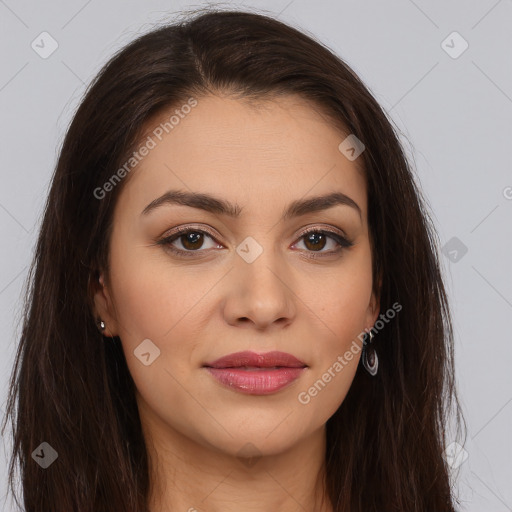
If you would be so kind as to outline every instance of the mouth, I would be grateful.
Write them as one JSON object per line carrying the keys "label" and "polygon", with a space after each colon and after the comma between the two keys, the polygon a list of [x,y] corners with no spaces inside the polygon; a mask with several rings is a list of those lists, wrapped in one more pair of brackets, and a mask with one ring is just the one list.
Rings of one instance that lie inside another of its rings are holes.
{"label": "mouth", "polygon": [[307,366],[304,362],[300,360],[291,354],[278,351],[274,351],[260,354],[250,351],[242,351],[224,356],[212,362],[207,363],[203,366],[213,368],[265,368],[269,369],[284,368],[303,368]]}
{"label": "mouth", "polygon": [[274,393],[286,387],[299,378],[308,367],[305,363],[290,354],[276,351],[262,354],[246,351],[228,355],[204,365],[204,367],[215,380],[224,386],[241,393],[256,395],[266,395]]}
{"label": "mouth", "polygon": [[267,367],[261,366],[263,367],[253,366],[235,366],[231,367],[219,367],[215,369],[233,369],[240,370],[255,371],[274,370],[286,368],[290,368],[291,367],[281,366]]}

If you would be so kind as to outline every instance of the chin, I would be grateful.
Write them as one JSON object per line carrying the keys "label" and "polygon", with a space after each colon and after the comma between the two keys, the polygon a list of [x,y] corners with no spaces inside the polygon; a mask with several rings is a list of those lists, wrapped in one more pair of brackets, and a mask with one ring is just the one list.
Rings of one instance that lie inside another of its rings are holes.
{"label": "chin", "polygon": [[284,427],[274,416],[274,421],[267,423],[260,423],[246,427],[227,424],[224,425],[227,431],[232,434],[232,437],[223,430],[219,437],[212,438],[210,429],[209,434],[205,439],[207,445],[227,455],[234,456],[240,458],[246,458],[278,455],[286,451],[301,441],[301,439],[308,435],[297,426],[296,428],[289,426]]}

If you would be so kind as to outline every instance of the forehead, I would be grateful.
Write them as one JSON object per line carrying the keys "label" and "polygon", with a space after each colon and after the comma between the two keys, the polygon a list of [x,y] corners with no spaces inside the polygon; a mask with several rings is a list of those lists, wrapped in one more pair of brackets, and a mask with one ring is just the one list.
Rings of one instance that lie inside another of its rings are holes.
{"label": "forehead", "polygon": [[[282,211],[282,206],[294,199],[340,191],[350,196],[360,207],[366,218],[366,184],[361,161],[349,161],[337,148],[347,135],[339,129],[313,104],[297,96],[284,96],[261,101],[250,101],[218,96],[197,97],[196,107],[180,111],[180,104],[161,113],[146,124],[142,143],[151,139],[152,148],[131,172],[119,199],[119,208],[142,211],[147,204],[171,188],[212,194],[243,206],[245,212],[255,212],[274,204]],[[182,114],[174,117],[172,125],[168,122],[177,109]]]}

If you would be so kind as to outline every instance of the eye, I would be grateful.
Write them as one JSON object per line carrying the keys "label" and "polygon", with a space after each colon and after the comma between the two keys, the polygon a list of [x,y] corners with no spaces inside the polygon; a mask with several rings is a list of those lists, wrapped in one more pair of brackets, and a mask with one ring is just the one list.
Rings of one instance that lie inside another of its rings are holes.
{"label": "eye", "polygon": [[[203,244],[204,244],[205,236],[213,241],[215,240],[212,234],[204,230],[189,226],[176,228],[175,233],[160,240],[157,243],[164,246],[173,253],[182,256],[194,256],[194,253],[200,252],[199,249],[204,249]],[[182,248],[177,248],[173,244],[178,241]]]}
{"label": "eye", "polygon": [[[177,227],[172,234],[158,241],[157,244],[164,246],[175,255],[188,257],[195,256],[213,247],[223,248],[223,245],[213,243],[210,247],[204,247],[205,237],[209,239],[213,242],[216,242],[214,235],[203,229],[196,228],[192,226]],[[304,239],[303,243],[305,247],[305,251],[312,254],[307,257],[315,258],[337,254],[343,250],[352,246],[354,244],[339,233],[330,230],[315,228],[311,228],[306,231],[300,236],[299,240]],[[329,241],[334,244],[338,248],[323,251]],[[176,241],[180,244],[181,248],[175,246]]]}
{"label": "eye", "polygon": [[[314,253],[307,257],[315,258],[337,254],[347,248],[353,246],[353,243],[339,233],[329,230],[315,228],[311,228],[302,234],[299,240],[303,240],[303,244],[306,248],[306,252]],[[321,251],[327,246],[329,241],[334,244],[337,248],[325,251]]]}

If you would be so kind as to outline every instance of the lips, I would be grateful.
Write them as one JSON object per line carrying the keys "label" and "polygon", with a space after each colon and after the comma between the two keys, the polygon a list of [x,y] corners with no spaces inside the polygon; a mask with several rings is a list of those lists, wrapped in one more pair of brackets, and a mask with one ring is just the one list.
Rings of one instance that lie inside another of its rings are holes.
{"label": "lips", "polygon": [[218,382],[225,387],[240,393],[255,395],[266,395],[273,394],[287,387],[299,378],[306,369],[307,365],[289,353],[274,351],[260,354],[250,351],[244,351],[228,355],[204,365],[205,370]]}
{"label": "lips", "polygon": [[288,353],[278,351],[274,351],[260,354],[250,351],[244,351],[227,355],[216,360],[205,364],[205,367],[220,369],[232,368],[247,369],[268,369],[291,368],[305,368],[307,364]]}

